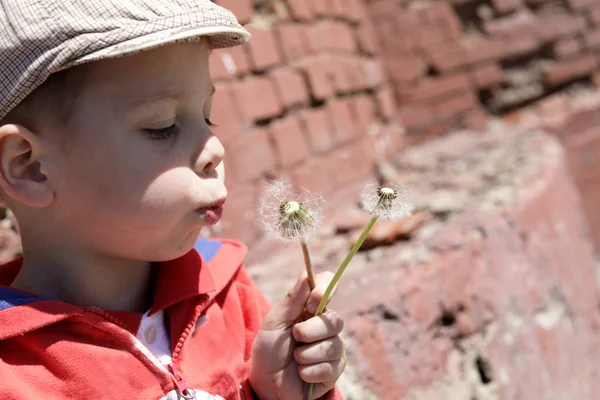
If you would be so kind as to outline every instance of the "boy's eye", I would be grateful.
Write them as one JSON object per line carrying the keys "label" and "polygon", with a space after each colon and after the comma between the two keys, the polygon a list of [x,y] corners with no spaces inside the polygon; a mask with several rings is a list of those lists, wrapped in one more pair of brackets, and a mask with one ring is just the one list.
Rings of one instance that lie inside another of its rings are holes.
{"label": "boy's eye", "polygon": [[152,140],[166,140],[177,135],[179,132],[179,127],[174,124],[168,127],[159,129],[143,129],[149,135]]}

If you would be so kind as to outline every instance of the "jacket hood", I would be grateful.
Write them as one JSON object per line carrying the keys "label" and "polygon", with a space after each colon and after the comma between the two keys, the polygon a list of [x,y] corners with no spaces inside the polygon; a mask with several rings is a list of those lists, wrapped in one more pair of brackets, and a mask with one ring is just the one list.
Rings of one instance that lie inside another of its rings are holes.
{"label": "jacket hood", "polygon": [[[156,264],[156,274],[154,300],[150,315],[187,299],[200,295],[208,295],[212,300],[224,289],[237,273],[247,252],[247,247],[240,242],[224,239],[216,239],[212,240],[200,238],[190,252],[175,260]],[[24,260],[20,257],[0,267],[0,340],[23,334],[84,313],[89,307],[81,307],[48,297],[40,296],[11,288],[10,285],[17,275]]]}

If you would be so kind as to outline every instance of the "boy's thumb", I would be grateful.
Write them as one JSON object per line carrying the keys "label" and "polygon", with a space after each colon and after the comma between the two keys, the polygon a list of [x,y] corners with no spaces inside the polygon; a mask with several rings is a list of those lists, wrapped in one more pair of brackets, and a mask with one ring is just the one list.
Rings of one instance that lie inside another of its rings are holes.
{"label": "boy's thumb", "polygon": [[268,330],[278,330],[288,328],[297,322],[302,315],[311,292],[306,273],[303,273],[299,278],[294,286],[280,302],[275,305],[267,315],[263,321],[262,328]]}

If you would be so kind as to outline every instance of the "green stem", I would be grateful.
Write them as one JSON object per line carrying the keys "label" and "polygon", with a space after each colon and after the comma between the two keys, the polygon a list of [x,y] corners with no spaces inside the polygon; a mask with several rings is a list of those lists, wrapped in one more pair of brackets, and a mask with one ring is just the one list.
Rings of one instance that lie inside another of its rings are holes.
{"label": "green stem", "polygon": [[352,259],[367,238],[368,234],[373,227],[379,217],[374,216],[367,225],[364,229],[361,235],[357,241],[352,248],[350,252],[344,260],[341,265],[336,272],[332,280],[326,290],[325,293],[318,306],[315,316],[320,315],[324,310],[327,304],[332,291],[339,280]]}
{"label": "green stem", "polygon": [[[353,247],[336,272],[332,280],[327,288],[323,297],[318,306],[315,316],[322,314],[327,304],[333,289],[339,280],[352,259],[366,239],[369,233],[379,217],[375,216],[372,218],[364,229],[361,235]],[[314,387],[314,384],[310,383],[305,393],[305,400],[311,400]]]}
{"label": "green stem", "polygon": [[305,266],[307,272],[309,285],[311,291],[316,287],[315,279],[315,275],[313,269],[308,247],[306,242],[303,238],[300,242],[304,258]]}

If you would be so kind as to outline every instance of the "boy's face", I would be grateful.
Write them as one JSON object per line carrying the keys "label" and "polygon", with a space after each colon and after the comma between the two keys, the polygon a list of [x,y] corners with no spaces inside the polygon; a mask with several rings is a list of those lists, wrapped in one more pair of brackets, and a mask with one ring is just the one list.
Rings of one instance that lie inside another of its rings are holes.
{"label": "boy's face", "polygon": [[138,260],[159,261],[177,258],[192,248],[202,227],[217,223],[221,208],[206,209],[226,196],[223,162],[224,150],[218,139],[212,135],[206,121],[210,118],[210,104],[214,90],[209,76],[208,63],[209,51],[207,43],[181,43],[139,53],[135,55],[96,62],[75,107],[73,120],[74,132],[56,135],[59,139],[51,143],[46,154],[46,173],[53,189],[52,219],[62,239],[71,241],[74,246],[105,256]]}

